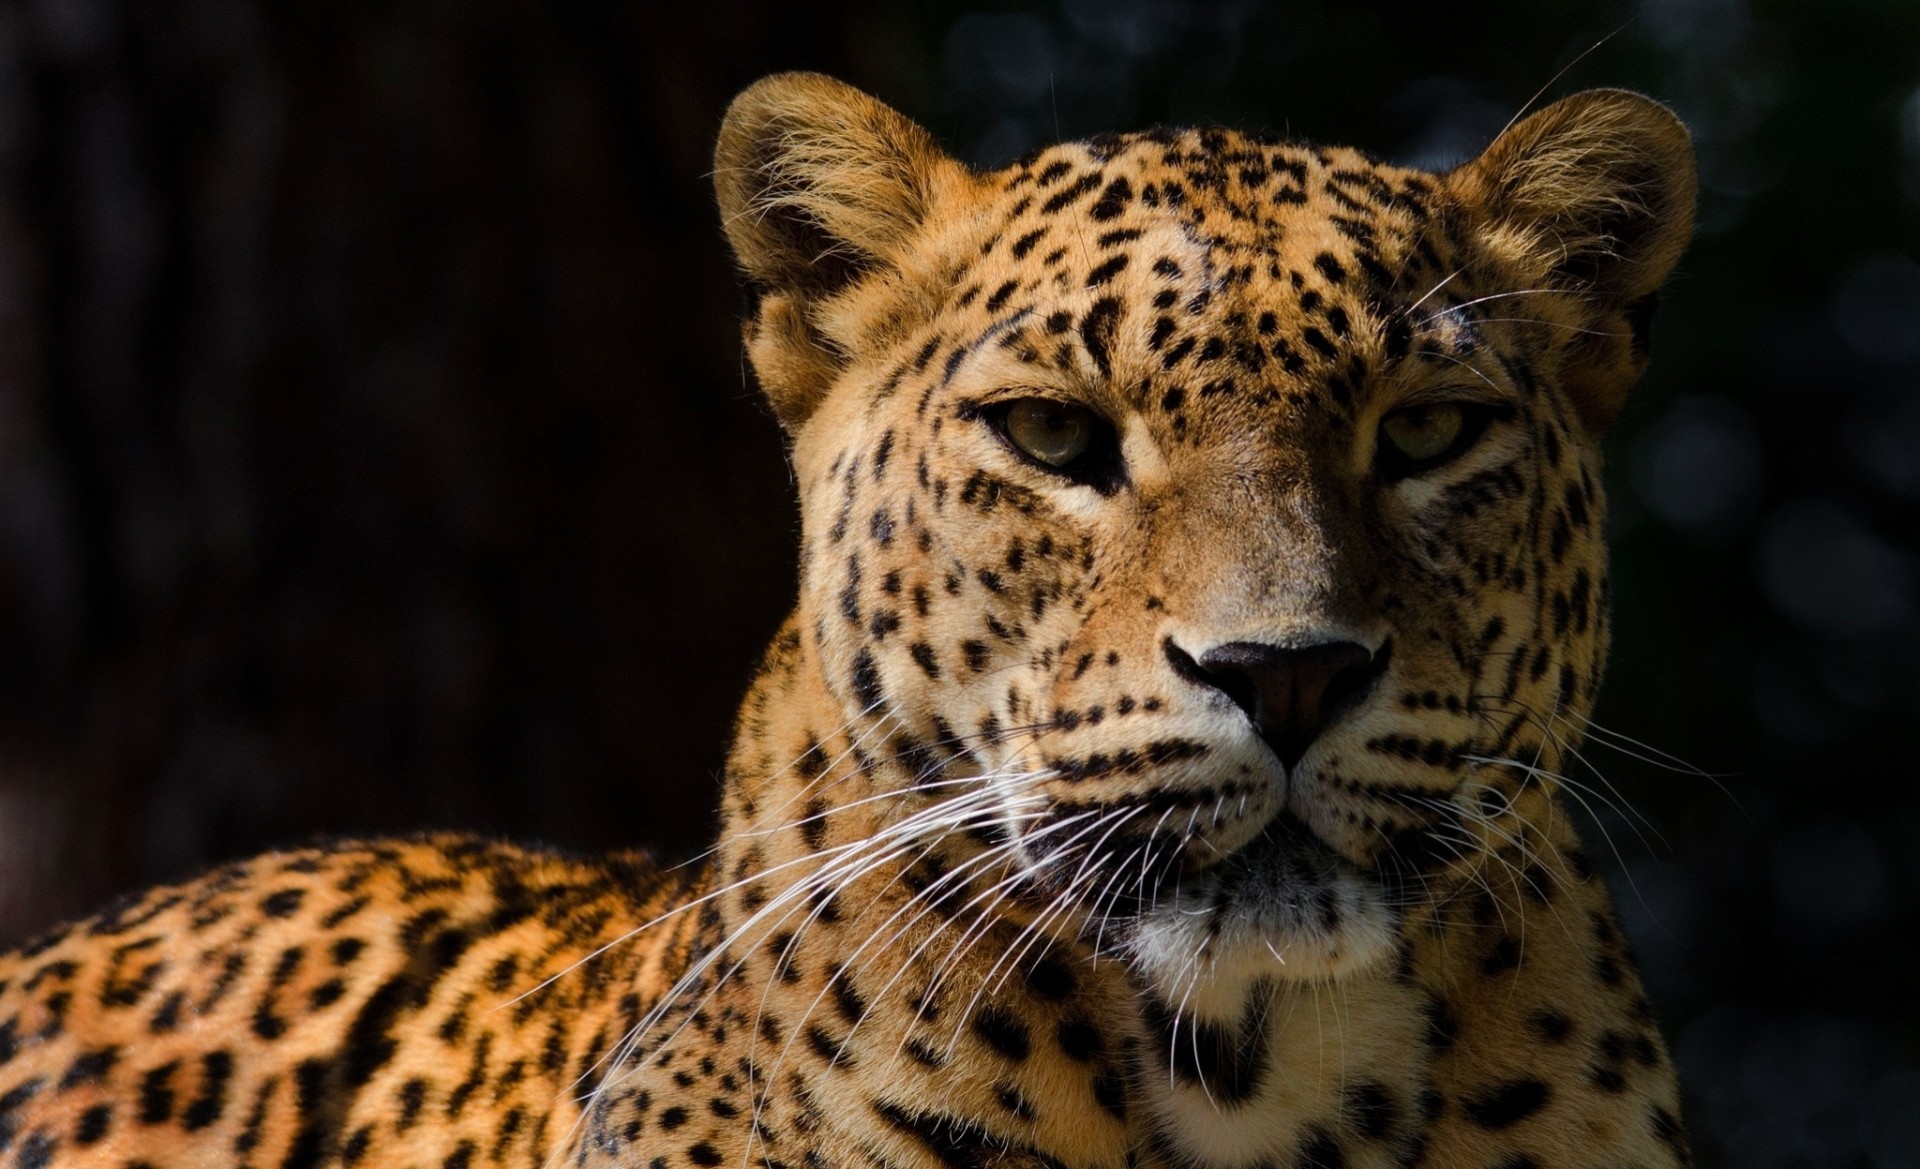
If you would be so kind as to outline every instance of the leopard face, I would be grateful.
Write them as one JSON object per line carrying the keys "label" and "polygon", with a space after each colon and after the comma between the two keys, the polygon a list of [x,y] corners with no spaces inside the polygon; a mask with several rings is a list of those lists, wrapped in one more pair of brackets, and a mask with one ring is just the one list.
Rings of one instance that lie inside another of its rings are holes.
{"label": "leopard face", "polygon": [[1684,132],[1664,109],[1631,95],[1598,91],[1550,107],[1448,176],[1394,168],[1359,154],[1214,130],[1155,131],[1058,146],[992,174],[968,172],[894,111],[826,79],[791,78],[738,104],[721,141],[719,182],[728,231],[759,295],[747,339],[761,381],[791,434],[802,505],[801,624],[854,739],[903,759],[930,801],[955,788],[992,792],[992,810],[965,828],[1015,859],[1029,904],[1094,932],[1169,996],[1237,1002],[1247,980],[1341,977],[1388,957],[1410,900],[1505,853],[1522,866],[1563,755],[1592,701],[1605,652],[1607,591],[1598,438],[1643,364],[1650,299],[1686,241],[1693,190]]}

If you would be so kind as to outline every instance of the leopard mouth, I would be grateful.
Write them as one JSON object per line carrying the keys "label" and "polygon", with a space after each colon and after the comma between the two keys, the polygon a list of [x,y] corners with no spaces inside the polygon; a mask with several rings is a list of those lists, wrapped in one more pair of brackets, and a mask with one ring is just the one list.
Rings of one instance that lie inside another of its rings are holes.
{"label": "leopard mouth", "polygon": [[1360,875],[1296,817],[1284,811],[1274,817],[1260,834],[1227,858],[1209,867],[1209,872],[1218,881],[1221,895],[1261,920],[1273,922],[1281,933],[1292,934],[1310,926],[1331,929],[1336,926],[1330,888],[1339,877]]}
{"label": "leopard mouth", "polygon": [[1395,924],[1383,882],[1339,855],[1296,817],[1283,811],[1246,845],[1202,869],[1176,872],[1137,900],[1123,930],[1116,933],[1117,950],[1150,982],[1175,987],[1267,977],[1316,979],[1344,976],[1373,964],[1392,949]]}

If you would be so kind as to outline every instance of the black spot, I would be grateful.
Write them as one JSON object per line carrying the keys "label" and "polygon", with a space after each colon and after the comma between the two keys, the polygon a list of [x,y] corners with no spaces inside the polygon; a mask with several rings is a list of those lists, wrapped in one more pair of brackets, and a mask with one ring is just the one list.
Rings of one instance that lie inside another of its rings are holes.
{"label": "black spot", "polygon": [[882,701],[883,691],[880,684],[876,665],[870,651],[864,648],[859,651],[854,660],[851,677],[851,686],[856,699],[865,707],[875,707]]}
{"label": "black spot", "polygon": [[972,1021],[972,1030],[992,1049],[1011,1060],[1020,1061],[1026,1059],[1030,1051],[1030,1033],[1025,1023],[1006,1009],[989,1003],[977,1012]]}
{"label": "black spot", "polygon": [[373,1130],[371,1125],[363,1125],[356,1129],[343,1145],[340,1156],[343,1165],[354,1166],[363,1160],[372,1142]]}
{"label": "black spot", "polygon": [[923,1065],[934,1068],[944,1067],[948,1061],[944,1052],[920,1038],[914,1037],[907,1041],[905,1049],[910,1057]]}
{"label": "black spot", "polygon": [[199,1094],[182,1113],[181,1124],[188,1131],[197,1131],[213,1123],[224,1113],[227,1087],[235,1066],[231,1052],[220,1050],[207,1053],[202,1057],[202,1087]]}
{"label": "black spot", "polygon": [[18,1121],[14,1115],[36,1096],[46,1084],[43,1079],[31,1079],[0,1095],[0,1152],[6,1151],[17,1132]]}
{"label": "black spot", "polygon": [[305,898],[305,890],[296,888],[275,891],[262,901],[260,907],[262,912],[271,918],[286,918],[296,913]]}
{"label": "black spot", "polygon": [[1168,1041],[1174,1076],[1189,1084],[1204,1084],[1211,1099],[1233,1104],[1251,1098],[1263,1079],[1269,1060],[1264,988],[1247,997],[1236,1024],[1229,1026],[1176,1016],[1163,1003],[1149,1003],[1148,1013],[1151,1023]]}
{"label": "black spot", "polygon": [[836,1008],[844,1020],[851,1025],[858,1025],[866,1017],[868,1006],[864,999],[851,984],[851,975],[843,969],[837,969],[831,979],[831,988]]}
{"label": "black spot", "polygon": [[1392,1132],[1399,1114],[1399,1109],[1385,1087],[1377,1082],[1367,1081],[1349,1087],[1345,1094],[1345,1115],[1352,1128],[1365,1138],[1375,1141],[1382,1140]]}
{"label": "black spot", "polygon": [[968,640],[961,643],[961,647],[967,668],[972,672],[979,672],[985,668],[988,660],[988,648],[983,642],[976,640]]}
{"label": "black spot", "polygon": [[1659,1061],[1659,1056],[1657,1048],[1653,1039],[1643,1034],[1635,1037],[1632,1042],[1632,1050],[1634,1057],[1642,1066],[1651,1067],[1656,1065]]}
{"label": "black spot", "polygon": [[351,900],[330,911],[319,922],[323,929],[332,930],[367,908],[371,903],[371,897],[363,895]]}
{"label": "black spot", "polygon": [[1310,1128],[1301,1148],[1297,1161],[1298,1169],[1343,1169],[1346,1164],[1343,1151],[1338,1141],[1330,1132],[1316,1125]]}
{"label": "black spot", "polygon": [[76,1058],[61,1078],[58,1085],[62,1091],[82,1084],[99,1082],[118,1060],[119,1051],[117,1047],[110,1046],[85,1052]]}
{"label": "black spot", "polygon": [[1111,376],[1110,348],[1121,311],[1121,303],[1117,298],[1107,297],[1096,301],[1082,319],[1080,329],[1081,340],[1102,376]]}
{"label": "black spot", "polygon": [[1521,965],[1522,955],[1520,944],[1514,937],[1507,935],[1500,938],[1496,941],[1482,961],[1482,970],[1484,974],[1491,976],[1517,969]]}
{"label": "black spot", "polygon": [[[939,1165],[949,1169],[982,1169],[986,1166],[1011,1162],[1046,1164],[1053,1161],[1034,1150],[1008,1147],[1004,1140],[993,1138],[973,1124],[959,1118],[932,1112],[917,1112],[890,1101],[879,1101],[872,1106],[884,1122],[920,1142]],[[810,1156],[808,1160],[809,1169],[821,1169],[826,1163]]]}
{"label": "black spot", "polygon": [[154,1034],[162,1034],[172,1030],[178,1025],[180,1011],[184,1005],[186,996],[183,991],[174,991],[165,998],[148,1023],[148,1030]]}
{"label": "black spot", "polygon": [[869,525],[870,537],[882,547],[890,546],[894,537],[897,525],[890,512],[884,508],[879,508],[871,515]]}
{"label": "black spot", "polygon": [[308,996],[309,1006],[315,1010],[323,1009],[337,1001],[344,995],[346,987],[342,980],[335,978],[322,983],[315,987]]}
{"label": "black spot", "polygon": [[1572,1030],[1572,1022],[1565,1014],[1549,1009],[1542,1009],[1532,1013],[1528,1018],[1527,1025],[1532,1033],[1545,1042],[1560,1043],[1566,1040]]}
{"label": "black spot", "polygon": [[805,1033],[809,1045],[820,1058],[835,1067],[852,1067],[855,1061],[851,1053],[846,1049],[844,1040],[837,1039],[818,1025],[808,1026]]}
{"label": "black spot", "polygon": [[1117,217],[1123,210],[1132,197],[1132,188],[1125,176],[1113,179],[1102,192],[1099,199],[1089,210],[1089,216],[1098,221],[1105,221]]}
{"label": "black spot", "polygon": [[1655,1106],[1650,1112],[1650,1122],[1656,1137],[1673,1149],[1682,1165],[1691,1164],[1691,1153],[1682,1127],[1677,1117],[1664,1106]]}
{"label": "black spot", "polygon": [[74,1137],[76,1144],[84,1146],[93,1144],[100,1140],[108,1131],[111,1121],[111,1105],[99,1104],[90,1107],[83,1112],[76,1126]]}
{"label": "black spot", "polygon": [[400,1093],[400,1114],[396,1119],[395,1126],[397,1131],[405,1132],[416,1122],[423,1107],[428,1086],[424,1080],[417,1078],[411,1078],[402,1085]]}
{"label": "black spot", "polygon": [[257,1089],[245,1123],[232,1145],[235,1152],[244,1156],[258,1146],[265,1124],[267,1111],[280,1085],[280,1079],[276,1076],[268,1076]]}
{"label": "black spot", "polygon": [[371,994],[350,1026],[336,1059],[346,1087],[363,1086],[397,1051],[398,1042],[391,1030],[405,1013],[425,1006],[437,981],[475,941],[474,934],[462,928],[446,928],[424,938],[445,915],[443,910],[428,910],[402,926],[401,935],[413,955],[406,968]]}
{"label": "black spot", "polygon": [[44,1132],[34,1132],[21,1143],[15,1164],[20,1169],[45,1169],[51,1162],[59,1141]]}
{"label": "black spot", "polygon": [[1042,214],[1053,214],[1092,190],[1100,182],[1098,173],[1090,172],[1077,179],[1048,198],[1041,206]]}
{"label": "black spot", "polygon": [[1061,1051],[1072,1060],[1084,1062],[1100,1055],[1104,1049],[1104,1037],[1097,1027],[1084,1018],[1075,1017],[1063,1020],[1058,1026],[1056,1038]]}
{"label": "black spot", "polygon": [[1123,253],[1114,256],[1097,266],[1089,272],[1085,282],[1087,289],[1095,288],[1108,283],[1128,266],[1129,257]]}
{"label": "black spot", "polygon": [[1422,1119],[1430,1122],[1438,1118],[1444,1110],[1445,1099],[1440,1092],[1430,1086],[1422,1089],[1415,1101]]}
{"label": "black spot", "polygon": [[915,662],[930,679],[938,679],[940,675],[936,654],[932,646],[925,642],[916,642],[909,646],[909,653]]}
{"label": "black spot", "polygon": [[179,1066],[176,1060],[147,1070],[142,1076],[139,1092],[140,1111],[139,1118],[143,1124],[159,1124],[171,1119],[175,1098],[170,1082],[172,1076]]}
{"label": "black spot", "polygon": [[1494,1129],[1506,1128],[1536,1113],[1546,1102],[1549,1096],[1549,1088],[1542,1080],[1531,1078],[1521,1078],[1501,1084],[1466,1100],[1465,1109],[1470,1118],[1483,1128]]}
{"label": "black spot", "polygon": [[1076,981],[1072,972],[1062,962],[1046,957],[1037,962],[1027,973],[1026,982],[1030,990],[1040,997],[1051,1000],[1062,1000],[1071,995],[1076,988]]}

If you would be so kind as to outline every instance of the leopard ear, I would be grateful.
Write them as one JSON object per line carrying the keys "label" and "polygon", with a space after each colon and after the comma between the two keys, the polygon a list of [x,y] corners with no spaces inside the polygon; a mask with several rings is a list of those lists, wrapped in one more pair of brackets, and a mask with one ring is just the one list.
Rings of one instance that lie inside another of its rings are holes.
{"label": "leopard ear", "polygon": [[1673,111],[1650,99],[1627,91],[1603,89],[1576,94],[1540,110],[1508,129],[1481,156],[1448,175],[1448,187],[1476,227],[1480,244],[1531,282],[1577,294],[1590,318],[1578,324],[1587,331],[1561,374],[1588,423],[1597,430],[1611,422],[1644,366],[1654,298],[1691,238],[1696,190],[1694,154],[1688,132]]}
{"label": "leopard ear", "polygon": [[794,72],[766,77],[739,94],[728,109],[717,143],[714,178],[724,229],[756,297],[753,316],[745,328],[748,353],[775,412],[790,432],[803,423],[827,393],[848,356],[827,325],[832,299],[872,275],[895,267],[928,218],[943,188],[964,171],[920,126],[874,98],[827,76]]}

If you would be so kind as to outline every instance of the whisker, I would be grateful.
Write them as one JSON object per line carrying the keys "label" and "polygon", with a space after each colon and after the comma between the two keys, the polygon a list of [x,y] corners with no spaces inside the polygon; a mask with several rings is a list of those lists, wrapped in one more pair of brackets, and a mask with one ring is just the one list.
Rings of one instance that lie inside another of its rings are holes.
{"label": "whisker", "polygon": [[1409,317],[1432,297],[1444,288],[1456,278],[1466,271],[1466,265],[1456,269],[1433,286],[1416,300],[1395,312],[1394,316],[1400,318]]}

